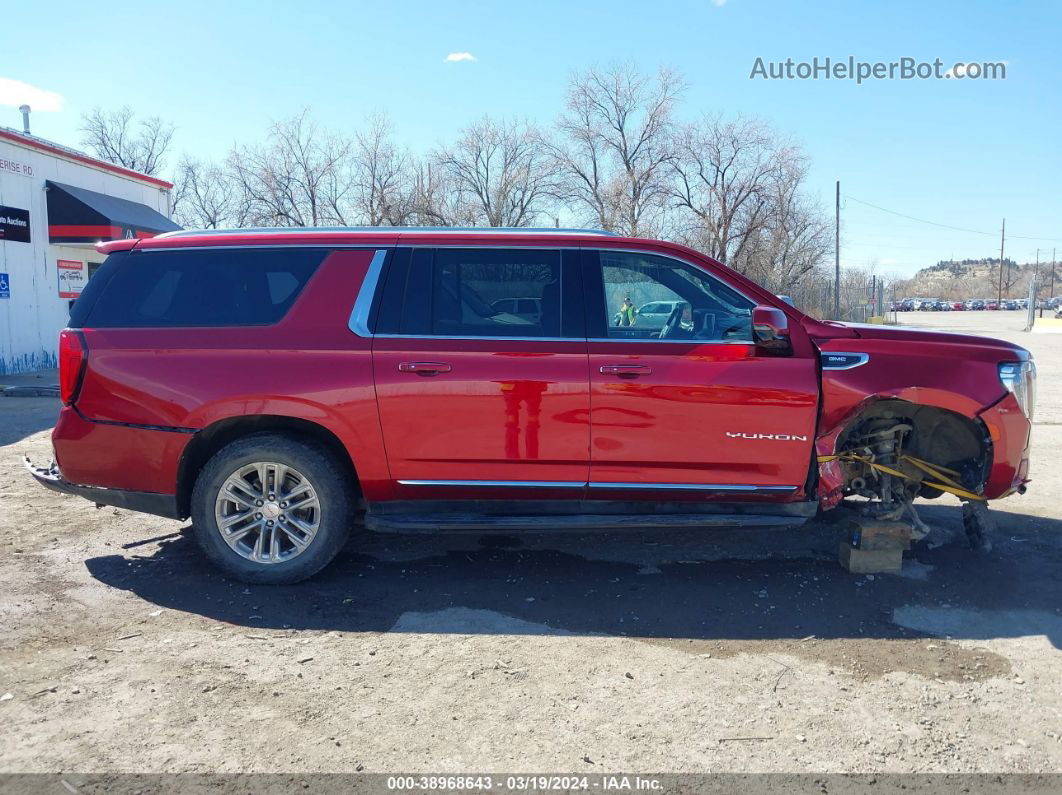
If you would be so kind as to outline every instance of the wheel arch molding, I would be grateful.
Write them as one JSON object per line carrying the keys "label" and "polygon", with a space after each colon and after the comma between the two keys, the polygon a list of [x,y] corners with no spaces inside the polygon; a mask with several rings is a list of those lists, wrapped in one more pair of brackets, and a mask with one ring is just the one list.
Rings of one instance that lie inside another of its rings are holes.
{"label": "wheel arch molding", "polygon": [[321,423],[293,415],[261,414],[232,416],[217,420],[196,432],[183,451],[178,467],[176,490],[178,511],[184,517],[190,516],[191,496],[197,477],[211,457],[226,445],[252,434],[265,433],[278,433],[304,440],[309,440],[323,448],[336,459],[348,474],[352,488],[360,492],[359,472],[355,464],[356,452],[349,448],[349,436],[346,441],[335,429]]}

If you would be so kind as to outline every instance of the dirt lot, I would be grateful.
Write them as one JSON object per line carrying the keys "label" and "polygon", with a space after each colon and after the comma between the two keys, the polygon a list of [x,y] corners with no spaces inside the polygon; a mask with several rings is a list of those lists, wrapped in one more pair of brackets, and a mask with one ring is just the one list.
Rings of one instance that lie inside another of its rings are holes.
{"label": "dirt lot", "polygon": [[974,330],[1018,341],[1035,352],[1041,373],[1031,491],[993,506],[1000,525],[994,553],[981,557],[964,547],[956,500],[942,498],[922,511],[936,532],[910,554],[901,575],[854,576],[837,567],[834,530],[821,525],[794,530],[532,538],[358,538],[322,577],[293,588],[250,587],[227,581],[203,563],[182,524],[94,506],[40,489],[21,469],[22,453],[45,460],[58,402],[45,398],[0,399],[0,719],[4,727],[0,771],[370,771],[374,772],[651,771],[1062,771],[1062,514],[1062,335],[1023,334],[1021,312],[901,315],[902,322]]}

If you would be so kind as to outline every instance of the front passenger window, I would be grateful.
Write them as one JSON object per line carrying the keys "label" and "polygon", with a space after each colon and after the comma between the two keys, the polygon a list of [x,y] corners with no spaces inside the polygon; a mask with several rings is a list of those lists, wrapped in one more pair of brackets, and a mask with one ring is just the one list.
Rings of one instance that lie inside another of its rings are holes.
{"label": "front passenger window", "polygon": [[673,259],[647,254],[601,250],[600,257],[606,307],[607,334],[609,338],[635,340],[751,342],[751,310],[754,303],[719,280],[700,270]]}

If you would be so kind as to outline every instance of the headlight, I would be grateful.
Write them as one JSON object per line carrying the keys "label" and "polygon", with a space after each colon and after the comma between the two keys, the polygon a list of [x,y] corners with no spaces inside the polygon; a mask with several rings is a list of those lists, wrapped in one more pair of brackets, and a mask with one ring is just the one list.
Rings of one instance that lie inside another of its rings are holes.
{"label": "headlight", "polygon": [[1035,400],[1035,390],[1036,370],[1034,362],[1030,359],[1022,362],[1007,362],[999,364],[998,369],[1000,381],[1015,397],[1021,409],[1027,418],[1032,420]]}

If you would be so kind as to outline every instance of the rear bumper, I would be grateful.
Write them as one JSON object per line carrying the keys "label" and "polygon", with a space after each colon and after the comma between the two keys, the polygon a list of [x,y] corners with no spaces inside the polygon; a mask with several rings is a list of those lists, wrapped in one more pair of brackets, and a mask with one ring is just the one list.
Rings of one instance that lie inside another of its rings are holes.
{"label": "rear bumper", "polygon": [[1003,399],[979,414],[991,438],[993,453],[992,465],[984,489],[985,496],[990,500],[1003,498],[1019,490],[1028,482],[1029,454],[1031,423],[1022,411],[1013,395],[1008,393]]}
{"label": "rear bumper", "polygon": [[63,478],[54,462],[48,467],[34,466],[26,456],[24,462],[25,467],[38,483],[51,490],[61,493],[80,496],[100,506],[106,505],[155,515],[173,519],[181,519],[178,509],[176,496],[149,492],[143,492],[78,485],[70,482]]}

